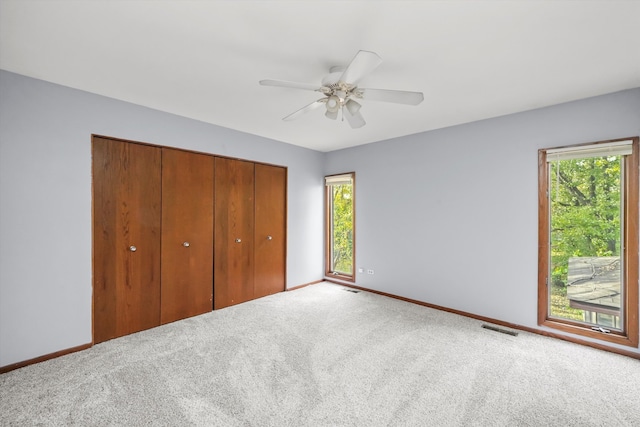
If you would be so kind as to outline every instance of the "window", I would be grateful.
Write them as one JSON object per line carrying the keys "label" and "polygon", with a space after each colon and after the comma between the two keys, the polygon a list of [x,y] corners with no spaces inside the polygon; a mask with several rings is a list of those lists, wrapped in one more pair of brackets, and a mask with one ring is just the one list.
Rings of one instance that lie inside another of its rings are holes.
{"label": "window", "polygon": [[638,137],[539,151],[539,259],[538,308],[539,324],[565,331],[619,344],[638,347],[638,184],[639,166]]}
{"label": "window", "polygon": [[326,194],[325,198],[326,212],[326,246],[325,275],[345,280],[354,281],[355,239],[355,194],[354,189],[355,173],[346,173],[348,174],[334,175],[325,177]]}

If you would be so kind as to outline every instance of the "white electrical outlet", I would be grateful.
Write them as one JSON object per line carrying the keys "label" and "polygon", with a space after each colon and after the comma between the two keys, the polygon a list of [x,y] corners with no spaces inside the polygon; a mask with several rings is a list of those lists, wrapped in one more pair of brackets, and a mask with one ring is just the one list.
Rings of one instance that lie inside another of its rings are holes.
{"label": "white electrical outlet", "polygon": [[372,275],[374,274],[374,270],[372,269],[368,269],[367,272],[367,274]]}

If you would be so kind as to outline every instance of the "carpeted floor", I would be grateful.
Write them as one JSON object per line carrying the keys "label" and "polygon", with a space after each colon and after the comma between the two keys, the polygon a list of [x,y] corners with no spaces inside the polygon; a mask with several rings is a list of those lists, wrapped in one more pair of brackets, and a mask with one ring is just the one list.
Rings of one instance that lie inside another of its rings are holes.
{"label": "carpeted floor", "polygon": [[481,322],[365,292],[353,293],[340,286],[323,283],[257,300],[96,345],[90,349],[0,375],[0,426],[56,425],[201,426],[640,426],[640,361],[554,339],[522,332],[516,337],[481,328]]}

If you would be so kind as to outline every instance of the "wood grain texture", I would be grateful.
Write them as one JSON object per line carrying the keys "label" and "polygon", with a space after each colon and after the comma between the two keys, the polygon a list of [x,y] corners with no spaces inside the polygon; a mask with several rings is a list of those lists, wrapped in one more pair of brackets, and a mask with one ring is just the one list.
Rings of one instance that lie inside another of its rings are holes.
{"label": "wood grain texture", "polygon": [[162,240],[161,263],[161,324],[205,313],[212,310],[213,292],[213,223],[214,193],[214,157],[181,150],[162,148]]}
{"label": "wood grain texture", "polygon": [[538,324],[541,325],[547,320],[548,316],[549,296],[547,282],[549,279],[549,210],[549,206],[547,193],[548,189],[548,166],[546,158],[546,150],[540,150],[538,153]]}
{"label": "wood grain texture", "polygon": [[632,145],[632,155],[627,157],[625,165],[625,199],[627,204],[624,220],[626,226],[624,239],[626,251],[625,256],[626,267],[624,285],[624,291],[626,296],[625,317],[625,331],[629,340],[629,345],[637,348],[639,344],[639,289],[640,285],[639,278],[640,222],[640,214],[639,210],[640,196],[640,138],[634,137]]}
{"label": "wood grain texture", "polygon": [[285,291],[286,257],[286,188],[287,171],[285,168],[266,165],[256,164],[255,169],[255,292],[255,299],[279,292]]}
{"label": "wood grain texture", "polygon": [[[160,296],[161,152],[159,148],[96,137],[92,142],[92,153],[94,212],[93,224],[94,266],[94,341],[96,343],[160,325]],[[134,252],[129,249],[132,245],[138,249]]]}
{"label": "wood grain texture", "polygon": [[254,297],[254,163],[216,157],[215,162],[215,222],[214,255],[214,308],[218,309],[250,300]]}

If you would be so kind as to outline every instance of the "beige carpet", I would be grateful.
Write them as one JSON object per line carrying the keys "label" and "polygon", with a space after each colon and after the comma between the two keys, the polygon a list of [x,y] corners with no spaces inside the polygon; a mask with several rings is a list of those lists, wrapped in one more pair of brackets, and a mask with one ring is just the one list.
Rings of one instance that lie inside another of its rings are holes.
{"label": "beige carpet", "polygon": [[338,285],[320,284],[235,306],[94,346],[91,349],[0,375],[0,425],[157,426],[578,426],[640,426],[640,361],[625,357],[524,332],[515,337],[481,328],[481,322],[364,292],[353,293]]}

